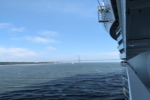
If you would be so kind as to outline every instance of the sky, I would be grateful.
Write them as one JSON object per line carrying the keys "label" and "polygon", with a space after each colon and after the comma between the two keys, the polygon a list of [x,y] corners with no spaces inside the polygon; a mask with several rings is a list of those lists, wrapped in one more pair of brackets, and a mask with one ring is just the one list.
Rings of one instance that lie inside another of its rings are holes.
{"label": "sky", "polygon": [[110,37],[109,33],[106,32],[102,24],[98,22],[97,6],[98,6],[97,0],[0,0],[0,36],[0,61],[53,61],[74,60],[78,60],[78,54],[81,60],[90,60],[113,59],[119,59],[119,53],[117,49],[117,42]]}

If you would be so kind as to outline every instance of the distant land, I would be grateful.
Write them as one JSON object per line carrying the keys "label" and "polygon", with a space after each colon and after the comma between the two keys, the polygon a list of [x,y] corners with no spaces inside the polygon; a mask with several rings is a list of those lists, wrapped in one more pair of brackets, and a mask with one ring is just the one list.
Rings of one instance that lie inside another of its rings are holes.
{"label": "distant land", "polygon": [[58,63],[56,62],[0,62],[0,65],[7,65],[20,64],[49,64]]}

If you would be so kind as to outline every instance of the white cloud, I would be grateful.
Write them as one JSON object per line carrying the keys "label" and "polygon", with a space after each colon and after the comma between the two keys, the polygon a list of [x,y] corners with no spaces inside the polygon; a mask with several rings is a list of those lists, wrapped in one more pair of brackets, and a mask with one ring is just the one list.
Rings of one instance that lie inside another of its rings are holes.
{"label": "white cloud", "polygon": [[10,31],[17,32],[22,32],[26,30],[26,28],[25,27],[15,28],[16,27],[12,28],[11,27]]}
{"label": "white cloud", "polygon": [[40,34],[48,36],[49,35],[57,35],[58,33],[54,31],[44,30],[38,32],[40,33]]}
{"label": "white cloud", "polygon": [[8,28],[14,26],[10,23],[0,23],[0,28]]}
{"label": "white cloud", "polygon": [[50,38],[46,38],[35,36],[36,37],[30,36],[25,36],[27,37],[14,38],[13,37],[10,39],[15,40],[26,40],[37,43],[59,43],[61,42]]}
{"label": "white cloud", "polygon": [[56,48],[49,46],[47,47],[46,48],[46,49],[51,50],[56,50]]}
{"label": "white cloud", "polygon": [[7,57],[5,56],[12,57],[28,57],[33,56],[37,56],[39,55],[35,52],[31,50],[23,48],[8,48],[0,47],[0,56],[4,56]]}
{"label": "white cloud", "polygon": [[0,28],[2,29],[6,29],[12,32],[22,32],[26,30],[26,28],[24,27],[16,27],[11,23],[0,23]]}
{"label": "white cloud", "polygon": [[36,37],[25,37],[25,39],[26,39],[33,42],[42,43],[54,43],[59,42],[53,39],[48,38]]}

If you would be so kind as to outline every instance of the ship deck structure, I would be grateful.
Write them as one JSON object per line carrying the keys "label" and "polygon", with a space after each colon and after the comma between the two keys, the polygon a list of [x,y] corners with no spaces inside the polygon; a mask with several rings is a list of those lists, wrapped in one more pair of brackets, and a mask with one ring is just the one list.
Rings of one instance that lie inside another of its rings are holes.
{"label": "ship deck structure", "polygon": [[110,35],[112,38],[118,42],[118,50],[120,53],[120,59],[122,59],[121,66],[122,64],[123,72],[123,83],[125,99],[128,100],[150,100],[150,0],[103,0],[98,7],[98,18],[99,22],[101,22],[106,30]]}

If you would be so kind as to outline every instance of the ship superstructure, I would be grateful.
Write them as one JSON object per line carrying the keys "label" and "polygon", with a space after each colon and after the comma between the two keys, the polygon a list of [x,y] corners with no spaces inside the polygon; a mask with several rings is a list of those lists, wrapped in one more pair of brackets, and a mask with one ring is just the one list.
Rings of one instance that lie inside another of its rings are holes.
{"label": "ship superstructure", "polygon": [[122,60],[121,64],[123,67],[123,84],[124,88],[123,90],[125,95],[125,99],[128,100],[150,100],[150,48],[150,0],[103,0],[98,8],[99,22],[103,23],[103,25],[112,38],[118,42],[118,47],[117,47],[120,53],[120,57],[123,61]]}

